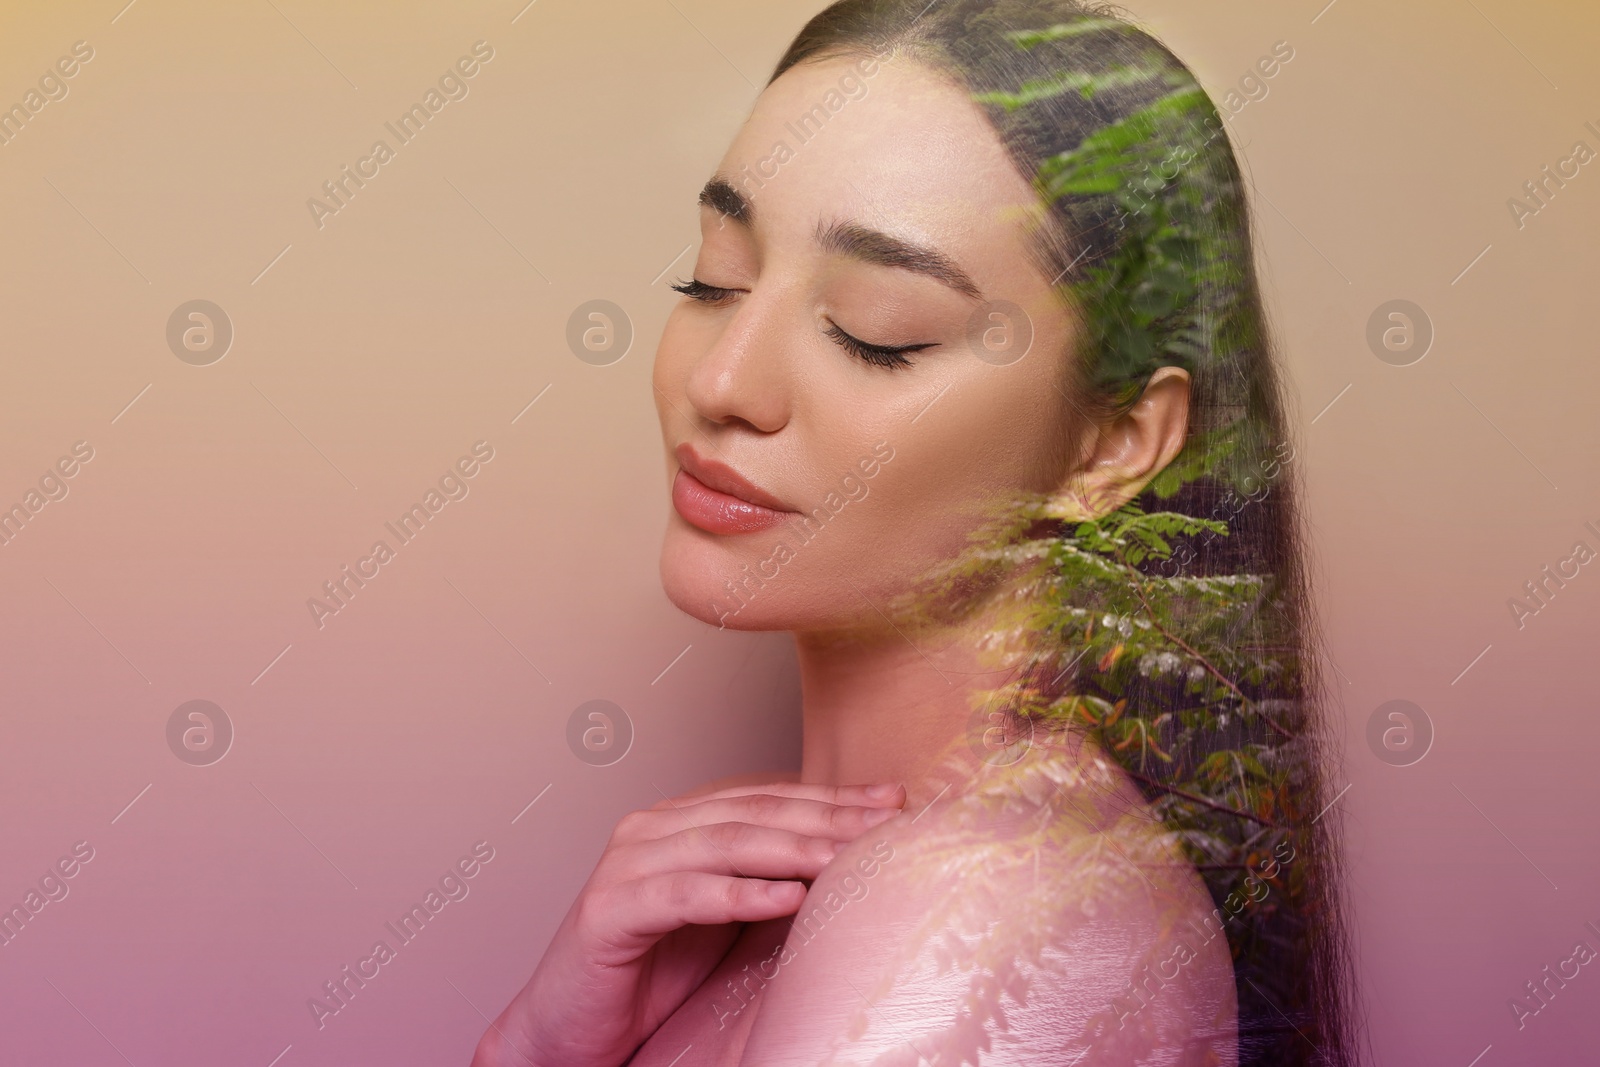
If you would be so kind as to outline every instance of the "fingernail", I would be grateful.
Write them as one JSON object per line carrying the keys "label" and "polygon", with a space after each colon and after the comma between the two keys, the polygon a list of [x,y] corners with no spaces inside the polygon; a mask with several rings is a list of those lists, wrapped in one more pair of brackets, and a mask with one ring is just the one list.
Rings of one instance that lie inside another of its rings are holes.
{"label": "fingernail", "polygon": [[885,808],[881,809],[877,809],[867,812],[864,819],[865,823],[869,826],[877,825],[899,814],[898,810],[890,808]]}
{"label": "fingernail", "polygon": [[887,799],[893,795],[899,788],[897,784],[878,784],[867,787],[866,794],[873,799]]}

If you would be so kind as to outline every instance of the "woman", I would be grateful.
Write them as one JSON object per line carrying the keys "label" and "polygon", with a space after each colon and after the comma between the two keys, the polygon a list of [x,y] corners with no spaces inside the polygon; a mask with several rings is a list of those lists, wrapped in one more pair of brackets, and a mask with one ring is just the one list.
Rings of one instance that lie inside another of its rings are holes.
{"label": "woman", "polygon": [[1351,1062],[1334,858],[1319,758],[1315,666],[1291,501],[1291,458],[1253,270],[1240,174],[1209,99],[1166,48],[1108,13],[1065,0],[843,0],[814,18],[792,44],[700,198],[703,246],[658,347],[654,381],[674,499],[660,564],[667,595],[684,611],[716,626],[794,632],[803,682],[802,769],[717,782],[625,817],[528,984],[482,1037],[474,1066],[602,1067],[680,1064],[1198,1064]]}

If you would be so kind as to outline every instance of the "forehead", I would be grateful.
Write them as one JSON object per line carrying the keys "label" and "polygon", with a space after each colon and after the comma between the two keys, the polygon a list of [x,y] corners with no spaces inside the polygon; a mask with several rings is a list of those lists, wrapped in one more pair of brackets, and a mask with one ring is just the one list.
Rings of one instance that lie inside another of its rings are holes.
{"label": "forehead", "polygon": [[939,73],[909,59],[877,60],[842,57],[796,65],[765,89],[717,170],[752,202],[758,232],[768,239],[809,239],[819,223],[845,218],[942,248],[975,274],[989,273],[1018,252],[1041,209],[1039,199],[1017,169],[985,115],[963,89]]}

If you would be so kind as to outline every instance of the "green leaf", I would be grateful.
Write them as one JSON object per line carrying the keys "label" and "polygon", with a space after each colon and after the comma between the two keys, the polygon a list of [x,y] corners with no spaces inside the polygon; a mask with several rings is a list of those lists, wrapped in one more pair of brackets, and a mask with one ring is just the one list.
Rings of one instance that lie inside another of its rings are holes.
{"label": "green leaf", "polygon": [[1004,36],[1014,42],[1020,49],[1031,49],[1037,45],[1105,31],[1126,33],[1136,29],[1127,23],[1116,19],[1086,18],[1074,22],[1057,24],[1042,30],[1008,31]]}

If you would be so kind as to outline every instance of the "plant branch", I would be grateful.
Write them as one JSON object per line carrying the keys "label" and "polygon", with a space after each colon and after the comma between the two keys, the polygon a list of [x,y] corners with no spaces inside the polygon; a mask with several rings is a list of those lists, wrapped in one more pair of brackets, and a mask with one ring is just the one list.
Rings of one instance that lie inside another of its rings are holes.
{"label": "plant branch", "polygon": [[[1130,577],[1130,582],[1144,607],[1153,627],[1164,637],[1185,651],[1250,707],[1254,710],[1254,702],[1242,692],[1237,685],[1217,668],[1202,654],[1162,625],[1137,577]],[[1261,718],[1283,737],[1291,738],[1295,735],[1267,714],[1257,711]],[[1137,570],[1127,563],[1119,547],[1117,553],[1118,562],[1128,569],[1130,575],[1137,575]]]}
{"label": "plant branch", "polygon": [[1140,773],[1125,768],[1125,772],[1135,779],[1155,788],[1222,813],[1246,819],[1276,830],[1287,831],[1287,827],[1244,810],[1236,809],[1182,789],[1156,780]]}

